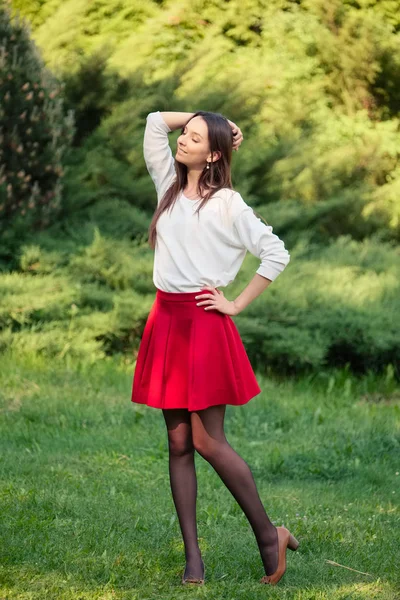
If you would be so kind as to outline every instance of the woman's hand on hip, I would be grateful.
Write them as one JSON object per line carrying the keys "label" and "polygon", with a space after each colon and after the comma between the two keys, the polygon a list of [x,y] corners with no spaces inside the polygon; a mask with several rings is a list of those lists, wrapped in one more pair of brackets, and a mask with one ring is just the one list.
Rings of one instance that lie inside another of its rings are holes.
{"label": "woman's hand on hip", "polygon": [[210,293],[202,293],[194,298],[198,299],[197,306],[201,306],[205,305],[203,309],[207,311],[212,310],[217,310],[222,313],[227,315],[234,316],[240,313],[235,305],[234,301],[230,301],[225,298],[223,292],[215,288],[209,288],[207,287],[202,290],[210,290]]}

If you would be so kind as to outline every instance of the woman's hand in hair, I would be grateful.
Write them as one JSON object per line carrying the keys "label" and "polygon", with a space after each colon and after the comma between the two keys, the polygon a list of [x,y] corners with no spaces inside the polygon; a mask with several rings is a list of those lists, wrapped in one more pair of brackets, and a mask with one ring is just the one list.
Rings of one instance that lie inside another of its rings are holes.
{"label": "woman's hand in hair", "polygon": [[237,151],[239,147],[243,140],[243,135],[239,127],[234,123],[228,119],[228,123],[230,124],[233,134],[233,149]]}
{"label": "woman's hand in hair", "polygon": [[238,315],[239,311],[234,302],[228,300],[224,297],[224,293],[216,288],[210,288],[206,287],[201,291],[206,290],[210,290],[210,293],[203,294],[202,293],[194,298],[202,301],[197,302],[197,306],[201,306],[206,305],[203,309],[207,311],[212,310],[217,310],[222,313],[232,316]]}

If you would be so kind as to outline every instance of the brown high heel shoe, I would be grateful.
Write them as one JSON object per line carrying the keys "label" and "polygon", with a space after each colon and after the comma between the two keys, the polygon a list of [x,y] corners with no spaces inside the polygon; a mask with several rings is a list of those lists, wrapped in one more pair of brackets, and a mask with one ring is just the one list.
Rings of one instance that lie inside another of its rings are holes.
{"label": "brown high heel shoe", "polygon": [[193,584],[204,585],[205,579],[205,566],[203,562],[203,578],[198,579],[196,578],[191,577],[185,578],[183,574],[182,580],[182,584]]}
{"label": "brown high heel shoe", "polygon": [[299,543],[294,536],[290,533],[288,529],[282,526],[283,527],[277,527],[278,539],[278,566],[275,572],[270,575],[266,575],[261,578],[260,583],[264,583],[273,585],[277,584],[284,574],[286,570],[286,549],[288,548],[294,551],[298,549]]}

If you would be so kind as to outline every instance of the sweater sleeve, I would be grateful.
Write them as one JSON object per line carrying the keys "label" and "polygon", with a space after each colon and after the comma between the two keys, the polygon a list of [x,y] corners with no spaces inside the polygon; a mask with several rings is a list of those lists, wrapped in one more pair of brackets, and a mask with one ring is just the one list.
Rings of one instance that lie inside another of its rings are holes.
{"label": "sweater sleeve", "polygon": [[290,255],[285,247],[284,243],[273,231],[272,226],[267,226],[254,214],[253,209],[242,200],[240,203],[242,209],[236,210],[239,213],[234,217],[233,224],[233,230],[236,241],[249,251],[253,255],[261,259],[260,265],[256,272],[260,275],[272,281],[281,273],[290,261]]}
{"label": "sweater sleeve", "polygon": [[147,169],[154,183],[157,193],[158,203],[171,184],[176,175],[175,168],[175,160],[172,154],[168,139],[168,134],[171,130],[161,116],[160,111],[148,113],[146,120],[146,125],[144,134],[143,147],[144,158]]}

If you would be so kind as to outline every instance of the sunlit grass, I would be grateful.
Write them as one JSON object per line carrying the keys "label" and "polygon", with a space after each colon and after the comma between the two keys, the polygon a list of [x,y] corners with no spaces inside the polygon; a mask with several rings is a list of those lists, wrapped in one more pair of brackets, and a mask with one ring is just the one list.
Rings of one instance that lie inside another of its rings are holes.
{"label": "sunlit grass", "polygon": [[227,439],[251,466],[266,510],[275,524],[287,526],[301,542],[297,552],[288,554],[288,570],[276,589],[258,584],[263,572],[254,536],[241,510],[210,465],[196,454],[198,481],[198,533],[206,569],[206,586],[188,590],[179,584],[184,565],[183,545],[169,487],[167,438],[161,411],[130,403],[132,365],[112,360],[93,364],[51,361],[32,356],[2,356],[0,363],[1,509],[1,543],[0,598],[83,600],[204,598],[227,599],[280,598],[298,600],[399,599],[399,516],[400,474],[399,430],[400,394],[390,374],[377,380],[373,375],[357,380],[344,370],[319,373],[301,380],[258,378],[263,392],[243,407],[228,407],[226,419]]}

